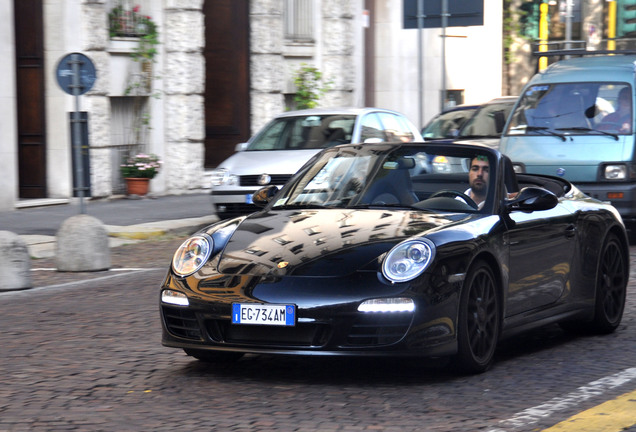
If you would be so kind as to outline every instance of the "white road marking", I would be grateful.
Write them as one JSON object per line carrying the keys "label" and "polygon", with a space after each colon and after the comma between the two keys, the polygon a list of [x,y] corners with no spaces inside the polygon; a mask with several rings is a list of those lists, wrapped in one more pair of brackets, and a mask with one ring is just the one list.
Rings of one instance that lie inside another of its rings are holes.
{"label": "white road marking", "polygon": [[0,298],[13,297],[22,297],[41,292],[48,292],[76,287],[82,285],[107,280],[124,276],[130,276],[130,274],[157,271],[166,271],[166,268],[147,268],[135,269],[131,268],[126,272],[116,272],[112,269],[107,272],[114,272],[104,276],[58,284],[11,291],[0,292]]}
{"label": "white road marking", "polygon": [[587,400],[603,394],[607,391],[625,384],[636,379],[636,368],[629,368],[620,372],[589,383],[576,389],[576,390],[560,397],[556,397],[542,404],[524,410],[514,415],[510,418],[499,422],[499,426],[493,429],[488,430],[487,432],[507,432],[516,430],[523,427],[525,431],[529,425],[536,424],[542,419],[546,418],[560,411],[575,407]]}

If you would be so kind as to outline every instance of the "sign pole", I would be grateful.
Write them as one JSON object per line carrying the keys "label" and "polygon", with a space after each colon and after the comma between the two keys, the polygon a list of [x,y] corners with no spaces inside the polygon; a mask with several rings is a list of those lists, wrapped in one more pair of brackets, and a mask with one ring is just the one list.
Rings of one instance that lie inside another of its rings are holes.
{"label": "sign pole", "polygon": [[423,26],[423,20],[425,17],[423,9],[423,0],[418,0],[417,7],[418,48],[418,101],[419,125],[420,130],[424,126],[423,121],[423,105],[424,87],[423,80],[424,82],[423,57],[423,42],[422,40],[423,34],[422,30]]}
{"label": "sign pole", "polygon": [[74,96],[75,108],[75,112],[71,112],[72,140],[72,153],[75,160],[74,169],[73,173],[77,182],[77,186],[74,185],[74,191],[77,191],[80,201],[80,213],[85,214],[84,198],[86,187],[84,180],[84,168],[82,154],[83,145],[81,125],[83,121],[81,118],[79,96],[89,91],[93,86],[96,79],[96,72],[95,67],[91,59],[83,54],[79,53],[72,53],[67,55],[60,60],[56,69],[56,75],[58,83],[63,90],[68,94]]}
{"label": "sign pole", "polygon": [[75,143],[73,149],[76,159],[76,170],[77,186],[80,204],[80,213],[85,215],[84,196],[84,179],[83,160],[81,152],[82,148],[82,141],[79,97],[83,86],[80,84],[80,66],[82,62],[76,54],[72,54],[70,62],[73,73],[71,88],[72,88],[75,101],[75,112],[72,121],[72,129]]}
{"label": "sign pole", "polygon": [[448,18],[450,15],[448,11],[448,0],[442,0],[441,7],[442,38],[441,57],[441,90],[440,113],[444,110],[445,106],[446,94],[446,55],[445,51],[446,47],[446,30],[448,23]]}

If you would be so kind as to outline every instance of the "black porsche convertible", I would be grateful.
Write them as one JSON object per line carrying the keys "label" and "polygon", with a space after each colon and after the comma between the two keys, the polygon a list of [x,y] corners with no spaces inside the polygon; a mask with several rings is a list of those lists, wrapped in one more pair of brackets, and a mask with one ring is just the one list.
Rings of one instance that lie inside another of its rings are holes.
{"label": "black porsche convertible", "polygon": [[612,206],[593,199],[562,178],[514,173],[510,160],[495,150],[475,145],[420,143],[369,143],[328,148],[311,159],[280,191],[272,185],[256,192],[252,200],[263,209],[248,216],[221,221],[189,237],[174,254],[172,265],[159,291],[164,346],[183,348],[187,354],[204,361],[232,361],[247,353],[314,355],[345,355],[451,357],[458,368],[473,373],[489,369],[499,340],[524,330],[555,323],[568,330],[607,334],[619,327],[624,309],[629,272],[628,243],[622,219]]}

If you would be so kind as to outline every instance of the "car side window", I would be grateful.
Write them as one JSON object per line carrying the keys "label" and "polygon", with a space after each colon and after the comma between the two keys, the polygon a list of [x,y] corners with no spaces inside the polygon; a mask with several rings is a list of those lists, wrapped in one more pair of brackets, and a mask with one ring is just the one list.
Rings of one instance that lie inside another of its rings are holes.
{"label": "car side window", "polygon": [[361,123],[361,131],[360,142],[365,142],[366,140],[373,139],[377,141],[387,141],[386,137],[382,129],[382,125],[378,116],[375,112],[364,116]]}
{"label": "car side window", "polygon": [[394,142],[408,142],[413,140],[413,134],[408,129],[398,116],[390,113],[380,113],[379,115],[384,130],[388,140]]}

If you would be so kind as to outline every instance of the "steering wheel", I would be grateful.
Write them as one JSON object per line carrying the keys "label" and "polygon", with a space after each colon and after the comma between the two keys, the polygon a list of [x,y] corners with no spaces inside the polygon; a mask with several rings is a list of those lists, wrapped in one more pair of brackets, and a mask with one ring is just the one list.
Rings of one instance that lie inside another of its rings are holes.
{"label": "steering wheel", "polygon": [[452,190],[440,190],[431,195],[429,198],[443,197],[454,198],[459,198],[465,202],[466,204],[475,209],[479,209],[477,203],[467,195],[461,192],[456,191]]}

